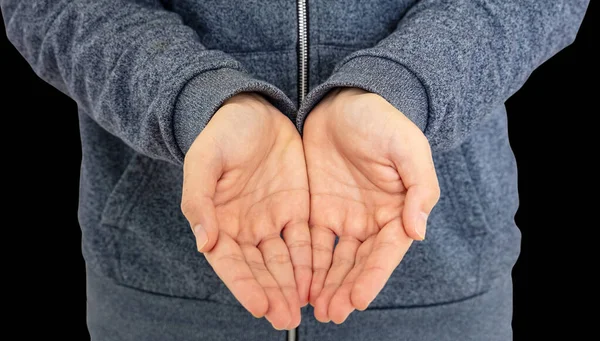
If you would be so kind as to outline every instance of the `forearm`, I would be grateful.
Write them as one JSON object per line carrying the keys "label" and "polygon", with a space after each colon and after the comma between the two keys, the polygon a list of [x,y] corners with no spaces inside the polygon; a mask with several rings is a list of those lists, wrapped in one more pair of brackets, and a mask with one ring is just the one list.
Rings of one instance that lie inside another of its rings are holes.
{"label": "forearm", "polygon": [[536,67],[573,41],[586,9],[588,1],[582,0],[543,1],[501,0],[456,0],[450,1],[424,0],[416,3],[401,20],[393,33],[378,43],[375,47],[354,52],[337,65],[330,79],[310,93],[298,116],[297,125],[301,129],[306,116],[323,95],[334,87],[347,86],[357,87],[379,94],[407,116],[424,131],[434,149],[447,149],[462,142],[482,119],[519,89]]}
{"label": "forearm", "polygon": [[[259,92],[268,97],[284,112],[293,111],[293,105],[280,90],[267,83],[252,79],[238,62],[223,52],[205,49],[194,30],[184,25],[179,16],[164,9],[159,1],[129,0],[31,1],[3,0],[1,4],[8,38],[30,64],[37,75],[75,100],[83,111],[89,114],[104,128],[141,153],[180,164],[188,148],[222,102],[237,93],[247,91]],[[217,78],[225,80],[218,86],[214,86]]]}

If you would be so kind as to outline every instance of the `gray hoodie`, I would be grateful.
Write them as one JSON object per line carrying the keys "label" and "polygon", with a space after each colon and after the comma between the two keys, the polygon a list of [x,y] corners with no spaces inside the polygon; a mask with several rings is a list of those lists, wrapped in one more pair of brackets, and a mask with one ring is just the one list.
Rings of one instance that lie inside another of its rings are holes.
{"label": "gray hoodie", "polygon": [[[223,101],[245,90],[261,93],[301,128],[308,113],[330,89],[342,86],[358,87],[381,95],[419,126],[430,141],[442,194],[429,218],[427,240],[414,244],[368,311],[355,313],[341,326],[319,324],[311,317],[311,307],[303,309],[303,322],[298,329],[299,340],[509,340],[512,308],[510,274],[519,252],[520,234],[513,220],[518,204],[516,164],[508,140],[504,102],[520,87],[535,68],[573,41],[587,6],[587,0],[379,0],[296,1],[170,0],[0,0],[7,36],[40,77],[78,102],[83,154],[79,214],[88,279],[88,324],[93,340],[283,340],[286,336],[245,312],[215,274],[202,255],[196,252],[192,233],[181,211],[182,163],[186,151]],[[299,35],[299,25],[306,23],[306,34]]]}

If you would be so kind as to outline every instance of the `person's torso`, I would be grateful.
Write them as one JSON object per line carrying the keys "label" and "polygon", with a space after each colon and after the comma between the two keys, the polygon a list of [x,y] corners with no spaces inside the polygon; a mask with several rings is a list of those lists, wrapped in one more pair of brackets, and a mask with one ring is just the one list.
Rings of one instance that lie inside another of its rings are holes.
{"label": "person's torso", "polygon": [[[83,164],[81,178],[80,213],[85,258],[89,269],[125,285],[157,293],[234,304],[238,303],[196,249],[190,228],[180,210],[182,171],[180,167],[137,154],[117,138],[109,134],[82,112],[80,118],[83,152]],[[434,153],[434,160],[442,192],[441,198],[430,216],[426,241],[415,242],[371,307],[398,307],[427,305],[460,300],[485,292],[496,279],[510,273],[519,251],[520,235],[514,223],[518,203],[516,165],[508,140],[506,112],[501,106],[460,146],[452,150]],[[372,46],[392,32],[413,1],[309,1],[306,8],[308,52],[305,66],[299,63],[299,29],[298,2],[286,0],[266,1],[221,1],[172,0],[164,2],[167,8],[181,15],[185,23],[195,29],[204,47],[225,51],[239,60],[254,77],[268,81],[281,89],[294,101],[298,100],[299,75],[305,67],[310,89],[327,79],[337,62],[351,52]]]}

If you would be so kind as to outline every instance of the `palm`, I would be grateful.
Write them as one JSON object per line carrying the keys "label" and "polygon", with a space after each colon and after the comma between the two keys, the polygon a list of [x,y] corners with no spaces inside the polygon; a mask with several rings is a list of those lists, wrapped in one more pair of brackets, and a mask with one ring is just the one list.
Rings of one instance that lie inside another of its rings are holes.
{"label": "palm", "polygon": [[310,181],[312,208],[310,224],[314,226],[326,227],[340,237],[351,237],[360,240],[364,240],[376,234],[389,222],[400,217],[406,190],[398,176],[389,166],[378,164],[373,155],[365,155],[347,154],[340,148],[332,143],[327,143],[319,145],[312,144],[309,137],[305,137]]}
{"label": "palm", "polygon": [[[279,236],[284,226],[290,223],[300,222],[307,219],[308,211],[308,191],[304,167],[301,142],[297,138],[275,143],[271,147],[260,150],[261,156],[255,156],[251,159],[244,160],[230,169],[225,170],[217,184],[213,200],[220,229],[241,245],[251,244],[255,245],[267,238]],[[268,216],[264,216],[264,212],[271,212]],[[274,140],[283,139],[280,137],[274,137]]]}
{"label": "palm", "polygon": [[[309,205],[308,187],[301,139],[291,122],[280,113],[273,113],[244,115],[237,106],[231,110],[225,110],[216,115],[198,138],[198,155],[192,157],[197,161],[188,163],[188,173],[214,172],[212,192],[206,193],[208,205],[214,207],[214,219],[218,228],[218,239],[212,250],[205,252],[205,256],[216,272],[240,302],[255,316],[265,316],[278,329],[295,327],[300,321],[300,308],[302,297],[307,296],[311,275],[310,266],[311,262],[309,234],[307,225]],[[232,121],[239,124],[231,125]]]}
{"label": "palm", "polygon": [[[405,142],[397,132],[410,133],[412,128],[408,127],[399,112],[392,110],[381,110],[375,120],[372,112],[359,105],[344,106],[333,103],[330,98],[314,109],[305,124],[303,137],[311,196],[310,226],[313,250],[313,277],[309,299],[315,308],[315,315],[318,320],[340,323],[355,309],[365,309],[381,289],[414,240],[405,233],[404,212],[409,187],[401,175],[403,166],[397,163],[397,144]],[[340,239],[334,247],[336,236]]]}
{"label": "palm", "polygon": [[224,134],[223,138],[228,140],[228,144],[243,147],[235,147],[228,151],[221,176],[217,182],[213,200],[220,229],[241,245],[251,244],[256,245],[262,240],[279,235],[287,224],[306,221],[308,214],[308,187],[301,139],[293,126],[284,116],[273,122],[246,122],[246,134],[240,134],[238,127],[231,135]]}

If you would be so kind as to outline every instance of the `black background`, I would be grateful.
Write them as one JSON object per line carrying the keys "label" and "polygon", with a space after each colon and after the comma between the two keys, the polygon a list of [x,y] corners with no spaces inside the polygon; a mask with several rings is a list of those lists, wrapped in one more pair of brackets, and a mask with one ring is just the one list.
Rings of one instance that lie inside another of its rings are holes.
{"label": "black background", "polygon": [[[81,235],[77,220],[78,179],[81,153],[75,102],[38,78],[25,61],[8,41],[2,26],[0,34],[0,113],[3,144],[2,164],[4,197],[9,203],[3,206],[3,216],[14,219],[4,219],[2,243],[7,265],[2,273],[9,275],[8,301],[12,302],[10,320],[14,320],[16,330],[24,335],[38,334],[53,339],[56,335],[62,340],[89,340],[85,324],[85,270],[81,252]],[[510,139],[519,167],[520,208],[515,219],[522,232],[522,253],[514,269],[514,340],[528,340],[544,331],[555,333],[566,325],[538,326],[533,321],[556,305],[569,300],[568,292],[553,290],[552,296],[544,303],[532,302],[539,288],[554,287],[558,277],[571,276],[569,270],[553,265],[555,260],[567,256],[565,237],[578,237],[577,230],[587,225],[579,194],[586,191],[584,174],[589,156],[584,149],[594,145],[594,118],[598,113],[591,103],[598,94],[591,84],[598,83],[591,76],[599,57],[592,50],[592,11],[596,9],[591,4],[576,41],[537,69],[522,88],[507,101]]]}

